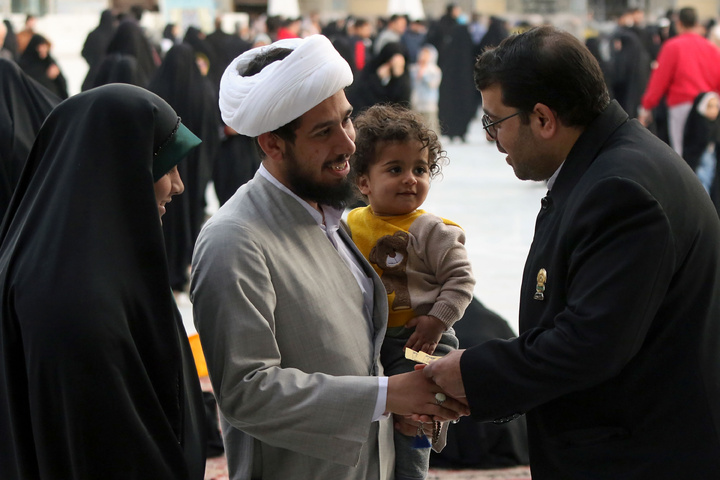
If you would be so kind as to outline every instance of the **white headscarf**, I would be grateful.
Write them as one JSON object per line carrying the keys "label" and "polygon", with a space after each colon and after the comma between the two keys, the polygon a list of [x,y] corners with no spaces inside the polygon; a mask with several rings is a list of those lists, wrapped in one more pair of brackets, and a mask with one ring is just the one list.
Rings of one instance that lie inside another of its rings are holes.
{"label": "white headscarf", "polygon": [[[251,49],[233,60],[224,72],[220,85],[219,105],[223,121],[240,134],[253,137],[273,131],[297,118],[353,82],[353,77],[350,67],[327,38],[321,35],[313,35],[303,39],[291,39],[281,40],[269,45]],[[294,50],[286,58],[269,64],[253,76],[245,77],[237,71],[245,72],[249,64],[258,55],[277,48],[286,48]]]}
{"label": "white headscarf", "polygon": [[715,92],[708,92],[703,95],[698,103],[697,108],[697,112],[711,121],[715,121],[715,118],[710,118],[708,115],[708,110],[709,104],[712,99],[715,99],[716,102],[720,102],[720,95]]}

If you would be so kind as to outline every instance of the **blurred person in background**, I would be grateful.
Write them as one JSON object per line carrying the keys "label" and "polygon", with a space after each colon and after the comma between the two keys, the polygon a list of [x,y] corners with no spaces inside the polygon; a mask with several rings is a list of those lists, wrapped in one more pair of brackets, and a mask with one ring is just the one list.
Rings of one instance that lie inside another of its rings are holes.
{"label": "blurred person in background", "polygon": [[59,97],[25,74],[15,62],[0,58],[0,223],[6,211],[13,193],[16,187],[37,133],[49,112],[61,101]]}
{"label": "blurred person in background", "polygon": [[50,52],[51,48],[51,44],[46,38],[38,34],[34,34],[30,40],[18,61],[19,66],[32,78],[56,95],[62,99],[68,98],[67,82],[60,68]]}
{"label": "blurred person in background", "polygon": [[690,7],[680,9],[675,24],[678,35],[663,44],[657,57],[657,66],[652,72],[639,109],[638,119],[647,127],[652,121],[652,111],[665,96],[668,109],[668,132],[671,147],[682,156],[683,152],[683,140],[685,125],[693,103],[701,92],[720,92],[720,49],[697,32],[698,26],[697,9]]}
{"label": "blurred person in background", "polygon": [[302,17],[295,18],[283,19],[277,33],[277,39],[279,40],[293,38],[300,38],[301,29],[302,25]]}
{"label": "blurred person in background", "polygon": [[320,17],[320,13],[317,11],[311,11],[310,14],[303,17],[302,22],[300,37],[304,38],[308,36],[316,34],[320,34],[322,30],[322,23]]}
{"label": "blurred person in background", "polygon": [[637,117],[641,99],[647,85],[651,67],[651,58],[634,24],[634,9],[628,9],[617,19],[617,25],[612,38],[612,63],[613,71],[611,76],[612,82],[610,87],[616,100],[631,117]]}
{"label": "blurred person in background", "polygon": [[417,62],[410,66],[410,76],[412,84],[411,102],[410,102],[412,109],[421,114],[426,123],[430,129],[435,132],[440,132],[437,112],[438,112],[439,87],[442,80],[442,72],[437,63],[438,53],[434,46],[430,44],[425,44],[420,49]]}
{"label": "blurred person in background", "polygon": [[1,45],[2,49],[8,52],[12,55],[11,59],[16,61],[18,57],[18,51],[17,40],[16,35],[13,29],[12,23],[7,19],[2,22],[5,28],[5,34],[3,43]]}
{"label": "blurred person in background", "polygon": [[[134,57],[136,62],[137,85],[146,88],[150,80],[154,74],[160,62],[160,58],[153,46],[135,20],[131,17],[120,22],[105,52],[106,56],[114,54],[128,55]],[[97,84],[95,78],[98,73],[98,69],[102,62],[102,60],[89,70],[82,85],[82,91],[86,90]]]}
{"label": "blurred person in background", "polygon": [[219,87],[220,79],[224,70],[225,66],[222,56],[211,42],[208,42],[206,34],[199,28],[191,25],[187,27],[185,34],[183,38],[183,43],[190,45],[198,58],[207,61],[207,66],[201,68],[201,73],[209,78],[216,94]]}
{"label": "blurred person in background", "polygon": [[35,34],[35,30],[37,19],[35,15],[29,13],[26,16],[24,24],[23,29],[16,34],[17,42],[18,55],[22,54],[25,50],[30,41]]}
{"label": "blurred person in background", "polygon": [[385,45],[378,55],[369,62],[347,90],[347,97],[353,107],[353,113],[357,114],[373,105],[381,103],[392,103],[409,107],[412,87],[408,66],[405,55],[405,48],[398,42],[392,42]]}
{"label": "blurred person in background", "polygon": [[173,23],[168,23],[164,27],[160,41],[160,45],[161,55],[163,58],[169,49],[178,44],[182,42],[181,32],[179,24]]}
{"label": "blurred person in background", "polygon": [[473,44],[477,45],[480,43],[488,29],[488,26],[485,24],[484,19],[482,14],[477,12],[472,12],[471,19],[468,28],[470,32],[471,37]]}
{"label": "blurred person in background", "polygon": [[389,43],[401,43],[402,36],[406,31],[408,23],[406,16],[395,14],[390,17],[385,26],[378,34],[374,41],[373,50],[374,55],[379,55],[384,46]]}
{"label": "blurred person in background", "polygon": [[112,53],[104,56],[99,65],[94,68],[95,74],[92,79],[92,83],[85,85],[85,90],[99,86],[114,83],[122,83],[144,87],[148,84],[140,74],[136,57],[128,54]]}
{"label": "blurred person in background", "polygon": [[193,246],[205,219],[205,211],[206,205],[205,194],[208,183],[212,177],[213,165],[220,141],[219,134],[220,122],[216,91],[208,79],[201,74],[196,62],[196,54],[190,45],[184,43],[171,48],[157,72],[147,88],[169,103],[182,119],[184,123],[202,140],[202,144],[190,152],[187,158],[177,167],[185,183],[185,194],[167,208],[167,213],[163,223],[163,230],[167,253],[171,287],[176,292],[185,290],[189,279],[188,269],[190,265]]}
{"label": "blurred person in background", "polygon": [[426,42],[427,30],[425,23],[422,20],[416,19],[411,21],[401,37],[401,41],[407,52],[408,63],[412,64],[416,62],[418,54],[422,45]]}
{"label": "blurred person in background", "polygon": [[442,51],[444,47],[450,40],[450,32],[458,23],[458,19],[462,13],[462,9],[457,3],[447,3],[445,12],[440,18],[440,19],[431,23],[427,36],[427,42],[432,44],[440,51]]}
{"label": "blurred person in background", "polygon": [[91,68],[100,62],[105,55],[108,46],[114,35],[117,28],[118,21],[112,10],[106,9],[101,13],[99,25],[88,34],[82,49],[81,54]]}
{"label": "blurred person in background", "polygon": [[215,78],[217,81],[216,89],[219,89],[219,81],[224,70],[229,63],[239,55],[248,50],[252,46],[250,42],[242,38],[238,25],[235,26],[233,32],[229,33],[222,30],[222,16],[217,16],[215,20],[215,28],[213,32],[206,36],[205,41],[210,48],[214,51],[217,65],[212,68],[220,73]]}
{"label": "blurred person in background", "polygon": [[7,37],[8,32],[8,28],[4,22],[0,22],[0,58],[13,61],[16,59],[12,51],[5,47],[5,41]]}
{"label": "blurred person in background", "polygon": [[[473,83],[474,46],[467,26],[459,23],[456,18],[453,26],[449,25],[451,17],[446,17],[445,34],[436,46],[441,45],[438,49],[438,64],[442,72],[442,80],[440,85],[438,105],[438,116],[442,134],[453,140],[465,142],[469,124],[477,112],[478,108],[477,92]],[[459,9],[453,8],[451,12],[456,13]]]}

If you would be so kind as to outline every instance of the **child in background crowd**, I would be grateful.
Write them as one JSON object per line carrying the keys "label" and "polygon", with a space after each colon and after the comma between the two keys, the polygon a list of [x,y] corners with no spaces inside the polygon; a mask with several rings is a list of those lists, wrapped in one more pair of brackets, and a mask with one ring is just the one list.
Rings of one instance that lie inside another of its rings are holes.
{"label": "child in background crowd", "polygon": [[[405,348],[432,354],[444,355],[459,345],[451,327],[463,314],[473,295],[474,280],[464,244],[464,231],[456,224],[419,209],[428,194],[430,179],[440,173],[441,165],[447,158],[435,133],[426,126],[418,114],[402,107],[377,104],[356,118],[356,151],[351,160],[355,184],[370,206],[355,209],[349,213],[347,221],[354,242],[380,275],[388,294],[389,311],[388,328],[381,352],[381,360],[387,376],[414,370],[415,363],[405,358]],[[424,479],[428,473],[429,449],[414,448],[413,439],[395,431],[396,479]]]}
{"label": "child in background crowd", "polygon": [[430,44],[426,44],[421,47],[418,55],[417,62],[410,67],[410,75],[412,83],[411,104],[412,109],[421,114],[425,122],[430,129],[434,131],[439,131],[438,112],[439,88],[442,78],[442,74],[441,70],[437,64],[438,52],[436,48]]}

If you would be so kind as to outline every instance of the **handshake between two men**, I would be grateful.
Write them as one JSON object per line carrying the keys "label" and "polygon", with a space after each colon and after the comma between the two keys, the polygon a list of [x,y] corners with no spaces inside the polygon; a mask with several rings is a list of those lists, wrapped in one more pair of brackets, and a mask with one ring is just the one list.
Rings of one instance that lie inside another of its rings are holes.
{"label": "handshake between two men", "polygon": [[[465,397],[465,391],[460,370],[460,359],[464,350],[455,350],[443,357],[430,359],[427,364],[418,364],[414,372],[396,375],[389,377],[388,382],[387,410],[396,414],[395,428],[407,435],[413,435],[417,430],[419,422],[430,425],[437,421],[453,421],[470,414],[470,410]],[[417,361],[424,360],[413,358]]]}

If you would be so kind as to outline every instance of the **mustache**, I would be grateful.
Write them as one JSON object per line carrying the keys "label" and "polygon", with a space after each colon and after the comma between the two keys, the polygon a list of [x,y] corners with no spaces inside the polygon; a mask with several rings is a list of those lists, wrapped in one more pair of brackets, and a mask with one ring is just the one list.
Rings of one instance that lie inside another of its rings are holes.
{"label": "mustache", "polygon": [[328,167],[332,166],[332,164],[340,162],[348,161],[350,157],[350,155],[346,154],[342,154],[337,157],[333,160],[329,160],[325,162],[323,166],[328,166]]}

